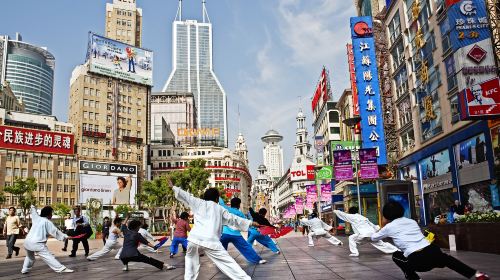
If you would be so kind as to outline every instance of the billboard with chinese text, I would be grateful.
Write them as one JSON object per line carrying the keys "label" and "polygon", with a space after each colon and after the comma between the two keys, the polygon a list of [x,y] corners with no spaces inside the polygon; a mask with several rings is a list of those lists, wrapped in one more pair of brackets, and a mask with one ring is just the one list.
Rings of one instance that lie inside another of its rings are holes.
{"label": "billboard with chinese text", "polygon": [[38,152],[59,154],[70,155],[74,155],[74,135],[70,134],[48,131],[0,125],[0,148],[17,150]]}

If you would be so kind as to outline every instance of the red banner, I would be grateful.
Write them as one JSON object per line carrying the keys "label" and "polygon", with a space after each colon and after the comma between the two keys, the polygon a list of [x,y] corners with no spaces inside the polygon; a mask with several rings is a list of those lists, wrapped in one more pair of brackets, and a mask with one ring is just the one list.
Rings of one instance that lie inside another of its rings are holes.
{"label": "red banner", "polygon": [[320,78],[320,80],[317,85],[314,96],[312,102],[312,110],[314,111],[316,108],[321,97],[322,97],[324,102],[328,101],[328,97],[327,80],[326,70],[327,69],[323,68]]}
{"label": "red banner", "polygon": [[352,46],[352,44],[347,44],[347,52],[349,68],[351,87],[352,94],[353,110],[353,114],[355,115],[359,115],[359,114],[358,93],[356,83],[356,77],[354,63],[354,56]]}
{"label": "red banner", "polygon": [[40,130],[22,128],[7,126],[0,126],[0,148],[28,151],[73,155],[74,153],[74,136],[70,134]]}

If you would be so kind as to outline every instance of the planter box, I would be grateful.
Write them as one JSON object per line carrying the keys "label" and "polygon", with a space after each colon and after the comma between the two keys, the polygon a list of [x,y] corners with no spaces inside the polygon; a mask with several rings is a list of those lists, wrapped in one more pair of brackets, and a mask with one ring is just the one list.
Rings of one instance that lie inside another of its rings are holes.
{"label": "planter box", "polygon": [[473,251],[487,253],[500,254],[500,239],[498,235],[500,232],[500,223],[457,223],[453,224],[435,225],[436,224],[429,225],[428,229],[436,235],[434,243],[442,248],[449,249],[449,235],[454,233],[456,240],[456,244],[457,250]]}

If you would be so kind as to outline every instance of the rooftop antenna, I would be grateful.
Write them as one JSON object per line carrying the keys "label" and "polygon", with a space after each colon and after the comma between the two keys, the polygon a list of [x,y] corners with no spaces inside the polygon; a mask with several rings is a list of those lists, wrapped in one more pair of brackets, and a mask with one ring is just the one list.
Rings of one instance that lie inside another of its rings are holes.
{"label": "rooftop antenna", "polygon": [[178,9],[176,14],[175,21],[182,21],[182,0],[179,0]]}
{"label": "rooftop antenna", "polygon": [[239,103],[238,106],[238,129],[240,135],[241,133],[240,118],[240,116]]}
{"label": "rooftop antenna", "polygon": [[297,96],[299,99],[299,110],[302,111],[302,96]]}
{"label": "rooftop antenna", "polygon": [[202,13],[203,19],[203,23],[205,23],[207,19],[209,24],[210,22],[210,21],[206,8],[206,0],[202,0],[202,5],[203,9]]}

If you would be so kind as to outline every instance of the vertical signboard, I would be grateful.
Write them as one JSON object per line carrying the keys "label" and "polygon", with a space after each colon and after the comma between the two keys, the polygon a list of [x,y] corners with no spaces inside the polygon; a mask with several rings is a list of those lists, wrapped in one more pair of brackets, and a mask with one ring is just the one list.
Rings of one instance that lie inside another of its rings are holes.
{"label": "vertical signboard", "polygon": [[307,185],[306,188],[306,208],[309,209],[313,209],[314,202],[318,201],[317,200],[317,189],[316,185]]}
{"label": "vertical signboard", "polygon": [[338,151],[333,151],[334,163],[335,176],[335,180],[338,181],[352,180],[353,178],[352,160],[351,155],[351,151],[349,150],[336,150]]}
{"label": "vertical signboard", "polygon": [[387,160],[384,130],[382,116],[382,111],[377,64],[375,53],[375,44],[373,36],[372,21],[372,17],[352,17],[350,21],[356,78],[356,84],[358,91],[358,99],[361,121],[361,128],[362,144],[363,148],[376,148],[378,156],[378,164],[387,164]]}
{"label": "vertical signboard", "polygon": [[304,204],[303,198],[299,196],[300,197],[296,197],[295,202],[295,206],[296,214],[302,214],[304,209],[304,207],[303,202]]}
{"label": "vertical signboard", "polygon": [[356,83],[356,76],[354,62],[354,57],[353,48],[352,44],[347,44],[347,52],[349,68],[352,97],[353,107],[353,114],[355,115],[359,115],[358,93]]}
{"label": "vertical signboard", "polygon": [[330,201],[331,203],[332,197],[331,198],[332,193],[332,189],[331,184],[322,184],[321,187],[321,201],[327,202]]}
{"label": "vertical signboard", "polygon": [[378,167],[377,162],[376,151],[373,147],[369,149],[362,149],[359,151],[360,169],[360,178],[363,179],[375,179],[379,178]]}

